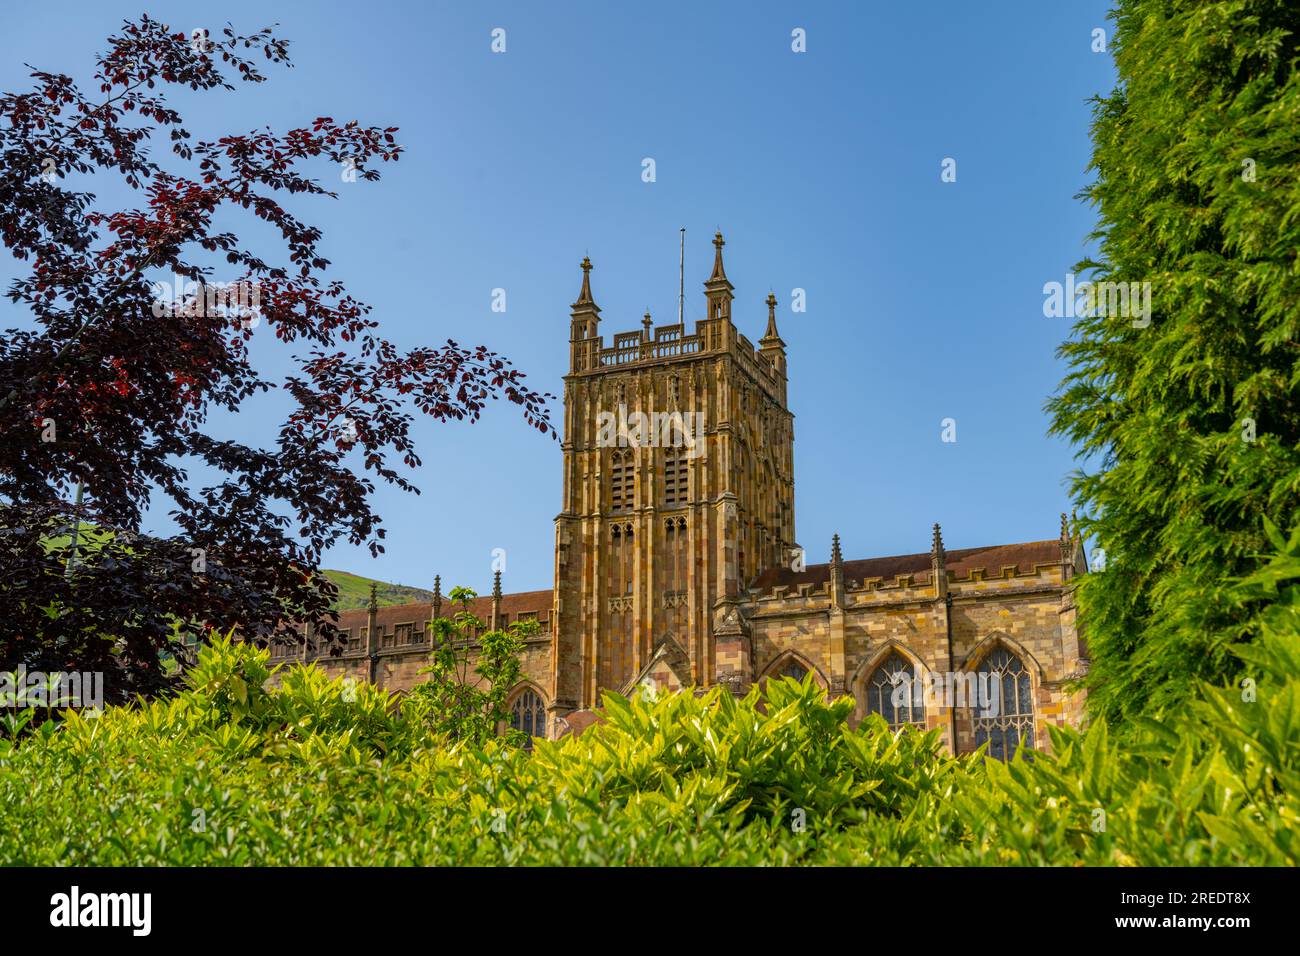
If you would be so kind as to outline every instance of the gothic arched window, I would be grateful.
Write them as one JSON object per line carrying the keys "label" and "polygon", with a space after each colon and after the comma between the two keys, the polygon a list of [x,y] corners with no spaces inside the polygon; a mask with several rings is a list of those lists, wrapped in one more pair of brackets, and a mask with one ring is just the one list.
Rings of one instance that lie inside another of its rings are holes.
{"label": "gothic arched window", "polygon": [[670,517],[665,520],[664,528],[668,560],[667,583],[668,587],[665,596],[665,607],[675,607],[683,605],[686,595],[686,559],[688,542],[685,517]]}
{"label": "gothic arched window", "polygon": [[[989,708],[996,712],[996,716],[983,716],[977,711],[974,718],[975,740],[977,745],[988,742],[987,755],[1004,760],[1013,755],[1018,743],[1022,741],[1027,749],[1034,747],[1034,721],[1031,677],[1020,658],[1003,647],[995,647],[976,668],[981,685],[987,684],[988,700],[997,706]],[[983,698],[986,692],[983,685],[979,692]]]}
{"label": "gothic arched window", "polygon": [[689,486],[688,473],[689,459],[687,449],[680,447],[670,447],[664,451],[663,499],[664,507],[671,508],[683,506],[687,503]]}
{"label": "gothic arched window", "polygon": [[894,731],[908,725],[924,726],[924,705],[913,664],[895,649],[869,676],[865,686],[867,711],[881,715]]}
{"label": "gothic arched window", "polygon": [[774,672],[773,676],[780,677],[787,677],[797,681],[802,681],[804,677],[809,673],[808,668],[796,658],[791,657],[783,663],[781,667]]}
{"label": "gothic arched window", "polygon": [[527,746],[531,747],[532,737],[544,737],[546,733],[546,718],[545,709],[540,694],[528,687],[515,700],[512,706],[510,723],[511,727],[524,733],[529,737]]}
{"label": "gothic arched window", "polygon": [[610,511],[615,512],[632,510],[634,502],[634,460],[630,451],[616,449],[611,455],[610,482]]}

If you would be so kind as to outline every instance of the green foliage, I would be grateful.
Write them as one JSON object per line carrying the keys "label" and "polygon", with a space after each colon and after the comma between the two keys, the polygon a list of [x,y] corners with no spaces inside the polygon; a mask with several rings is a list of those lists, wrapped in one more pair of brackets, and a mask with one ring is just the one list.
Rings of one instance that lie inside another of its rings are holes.
{"label": "green foliage", "polygon": [[1119,745],[1100,720],[1086,733],[1054,732],[1055,754],[1001,762],[942,753],[934,733],[891,732],[877,716],[850,729],[851,700],[829,700],[811,681],[772,680],[740,701],[721,690],[648,699],[605,696],[605,720],[576,738],[537,742],[532,753],[496,737],[455,742],[432,728],[429,701],[325,676],[314,664],[271,671],[267,652],[222,640],[205,649],[175,698],[106,709],[101,717],[48,721],[16,743],[0,738],[0,863],[30,865],[373,864],[682,865],[816,864],[1295,865],[1300,851],[1300,600],[1300,538],[1244,587],[1276,598],[1258,620],[1258,640],[1239,649],[1249,681],[1204,693],[1167,722],[1143,718],[1132,740]]}
{"label": "green foliage", "polygon": [[[478,745],[501,733],[511,744],[522,745],[526,742],[523,733],[506,726],[509,716],[506,706],[507,695],[521,675],[520,655],[527,637],[537,633],[539,626],[535,620],[516,621],[506,628],[482,633],[485,624],[468,610],[477,595],[472,589],[457,586],[448,593],[453,610],[452,618],[438,618],[430,623],[432,649],[429,665],[420,671],[427,678],[408,695],[426,709],[427,719],[434,730],[454,742],[469,741]],[[475,633],[481,633],[477,641],[472,643]]]}
{"label": "green foliage", "polygon": [[1075,326],[1076,337],[1059,350],[1072,369],[1051,404],[1055,432],[1069,437],[1100,470],[1076,476],[1072,487],[1088,532],[1106,553],[1106,570],[1083,580],[1079,593],[1080,622],[1092,649],[1088,707],[1118,728],[1135,715],[1159,716],[1178,709],[1199,679],[1219,683],[1232,673],[1251,608],[1238,602],[1230,578],[1252,572],[1264,548],[1263,517],[1269,514],[1290,528],[1300,515],[1300,276],[1295,251],[1300,245],[1300,75],[1297,64],[1300,15],[1293,0],[1117,0],[1113,46],[1120,84],[1095,103],[1093,130],[1095,182],[1083,193],[1099,210],[1100,257],[1078,264],[1095,281],[1152,283],[1150,326],[1119,316],[1084,316]]}

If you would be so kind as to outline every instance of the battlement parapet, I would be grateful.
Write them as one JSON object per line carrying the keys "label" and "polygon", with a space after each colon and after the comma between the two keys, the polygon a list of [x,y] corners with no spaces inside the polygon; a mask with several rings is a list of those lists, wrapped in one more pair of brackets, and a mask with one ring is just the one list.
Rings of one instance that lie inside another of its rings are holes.
{"label": "battlement parapet", "polygon": [[[1032,542],[951,553],[946,572],[946,583],[950,594],[1023,587],[1031,582],[1060,587],[1064,582],[1060,560],[1045,560],[1056,542]],[[935,572],[930,555],[917,554],[843,562],[844,592],[849,606],[919,599],[936,600]],[[814,596],[828,599],[832,564],[809,565],[803,572],[777,568],[760,576],[750,591],[750,600],[758,603],[786,603],[807,600]]]}
{"label": "battlement parapet", "polygon": [[601,373],[616,369],[655,365],[678,359],[691,359],[722,353],[729,353],[750,376],[776,392],[782,379],[776,368],[748,338],[738,332],[728,319],[699,320],[693,333],[687,333],[684,324],[661,326],[635,331],[614,333],[612,345],[606,347],[604,335],[580,341],[573,373]]}

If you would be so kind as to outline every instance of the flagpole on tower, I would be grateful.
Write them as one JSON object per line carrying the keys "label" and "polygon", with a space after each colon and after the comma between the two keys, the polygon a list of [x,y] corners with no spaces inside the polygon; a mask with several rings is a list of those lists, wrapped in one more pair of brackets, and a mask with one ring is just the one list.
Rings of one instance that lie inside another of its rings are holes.
{"label": "flagpole on tower", "polygon": [[679,294],[678,325],[682,327],[682,334],[684,334],[684,250],[685,229],[683,226],[680,230],[679,276]]}

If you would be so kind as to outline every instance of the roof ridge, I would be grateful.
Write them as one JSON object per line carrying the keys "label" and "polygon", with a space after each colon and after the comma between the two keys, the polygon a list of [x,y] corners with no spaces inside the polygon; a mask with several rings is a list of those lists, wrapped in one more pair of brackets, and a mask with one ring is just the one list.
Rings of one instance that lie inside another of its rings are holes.
{"label": "roof ridge", "polygon": [[[945,548],[946,552],[949,557],[955,554],[993,550],[1001,548],[1020,547],[1031,545],[1059,545],[1058,539],[1042,539],[1031,541],[1009,542],[1004,544],[980,546],[964,548]],[[922,551],[897,554],[877,555],[855,558],[844,558],[844,564],[865,561],[875,561],[896,560],[904,558],[929,558],[931,553]],[[830,567],[830,562],[805,563],[805,569]],[[774,568],[765,570],[779,570],[784,568],[779,565]]]}

